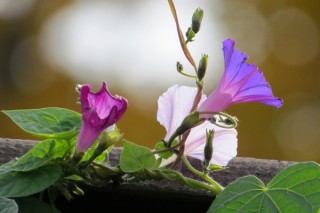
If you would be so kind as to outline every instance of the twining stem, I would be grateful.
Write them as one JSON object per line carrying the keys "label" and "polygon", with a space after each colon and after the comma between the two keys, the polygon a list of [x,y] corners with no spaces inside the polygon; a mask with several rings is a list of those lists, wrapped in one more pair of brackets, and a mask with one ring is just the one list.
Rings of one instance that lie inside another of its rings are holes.
{"label": "twining stem", "polygon": [[194,168],[189,162],[184,155],[181,157],[183,161],[190,171],[197,175],[212,185],[214,189],[216,194],[218,194],[224,190],[224,187],[223,187],[218,183],[211,178],[210,178],[208,174],[203,173]]}
{"label": "twining stem", "polygon": [[82,164],[80,164],[80,168],[82,169],[85,168],[91,164],[101,153],[99,154],[95,152],[94,153],[87,161]]}
{"label": "twining stem", "polygon": [[212,192],[215,194],[217,194],[217,192],[215,188],[208,184],[200,181],[183,176],[182,174],[175,170],[168,169],[160,170],[150,170],[146,169],[144,172],[150,176],[148,177],[150,177],[154,179],[160,179],[158,178],[166,179],[172,181],[177,181],[186,185],[193,188],[198,189],[204,189]]}
{"label": "twining stem", "polygon": [[[196,96],[194,100],[193,106],[190,111],[190,113],[191,113],[197,110],[199,104],[202,96],[202,85],[198,85],[198,88]],[[185,143],[191,131],[191,129],[190,129],[185,133],[183,134],[182,139],[180,143],[181,145],[179,151],[180,152],[177,158],[176,162],[178,162],[183,154],[184,152],[185,147]]]}
{"label": "twining stem", "polygon": [[[196,64],[188,49],[185,41],[184,36],[182,32],[180,27],[178,18],[174,3],[173,4],[173,0],[168,0],[169,5],[173,16],[175,21],[179,39],[181,47],[186,57],[193,67],[197,75],[198,72],[198,69]],[[201,99],[202,95],[202,91],[203,85],[199,84],[198,85],[198,91],[194,101],[193,106],[190,112],[192,112],[196,110]]]}
{"label": "twining stem", "polygon": [[180,71],[179,73],[187,77],[193,78],[197,78],[197,76],[188,74],[184,72]]}
{"label": "twining stem", "polygon": [[171,148],[166,148],[159,150],[153,150],[152,152],[155,154],[163,153],[166,152],[171,151],[169,152],[174,152],[176,148],[180,147],[181,146],[181,142],[178,143],[178,144],[171,146],[169,147]]}
{"label": "twining stem", "polygon": [[97,167],[103,170],[100,171],[104,171],[108,173],[109,175],[110,173],[115,174],[122,175],[123,173],[121,169],[116,167],[110,167],[106,165],[103,165],[99,163],[97,163],[93,161],[92,164],[92,165]]}
{"label": "twining stem", "polygon": [[[231,129],[236,128],[238,126],[238,122],[237,118],[228,114],[224,112],[209,112],[203,111],[199,113],[202,114],[207,114],[212,115],[211,119],[210,119],[212,124],[213,123],[217,126],[222,128]],[[219,115],[221,120],[222,120],[221,118],[222,116],[227,118],[228,120],[229,118],[230,124],[228,124],[222,125],[214,121],[212,121],[212,119],[214,115]]]}
{"label": "twining stem", "polygon": [[[193,67],[197,75],[198,71],[198,69],[196,64],[187,47],[187,45],[185,41],[184,36],[182,32],[180,27],[178,18],[174,3],[173,4],[173,0],[168,0],[169,5],[173,16],[175,21],[179,39],[181,47],[186,57]],[[193,106],[190,112],[192,112],[196,110],[201,99],[202,95],[202,91],[203,85],[201,84],[197,84],[198,86],[198,91],[194,101]]]}
{"label": "twining stem", "polygon": [[176,10],[174,4],[172,0],[168,0],[169,5],[173,16],[175,21],[177,30],[180,43],[181,46],[184,53],[186,57],[193,67],[196,73],[198,72],[197,66],[187,47],[184,37],[184,36],[181,30],[178,19]]}
{"label": "twining stem", "polygon": [[[197,75],[198,72],[198,69],[196,64],[187,47],[187,43],[185,41],[184,36],[181,30],[178,19],[176,10],[174,5],[173,0],[168,0],[169,5],[173,16],[175,21],[179,39],[181,47],[186,57],[193,67]],[[194,111],[198,108],[199,103],[201,99],[202,95],[203,84],[197,84],[198,88],[198,90],[196,96],[194,100],[193,106],[190,111],[190,113]],[[180,153],[177,158],[176,162],[177,162],[181,159],[180,158],[184,151],[185,143],[189,135],[190,131],[189,129],[185,134],[184,132],[182,139],[180,149]]]}
{"label": "twining stem", "polygon": [[202,88],[203,90],[202,85],[198,85],[198,88],[197,93],[194,100],[192,110],[191,108],[190,113],[196,111],[200,102],[200,101],[202,97],[202,92],[203,94],[202,90]]}

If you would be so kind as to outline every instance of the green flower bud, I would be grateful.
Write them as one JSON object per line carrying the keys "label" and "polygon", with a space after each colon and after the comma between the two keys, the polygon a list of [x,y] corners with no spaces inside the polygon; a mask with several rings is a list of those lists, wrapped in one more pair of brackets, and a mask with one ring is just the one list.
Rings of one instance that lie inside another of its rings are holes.
{"label": "green flower bud", "polygon": [[77,184],[71,183],[70,183],[69,187],[71,191],[75,194],[79,196],[84,196],[84,194],[83,190],[76,185]]}
{"label": "green flower bud", "polygon": [[190,114],[183,120],[181,125],[177,128],[176,132],[175,132],[177,136],[180,135],[184,134],[185,132],[194,127],[199,125],[199,124],[203,123],[205,119],[202,119],[198,116],[200,116],[200,113],[196,111]]}
{"label": "green flower bud", "polygon": [[118,128],[111,126],[115,129],[109,130],[111,129],[108,129],[102,133],[102,136],[99,141],[99,148],[104,149],[101,151],[103,151],[109,147],[113,145],[119,141],[122,140],[123,136],[123,134],[121,134]]}
{"label": "green flower bud", "polygon": [[206,73],[207,66],[208,62],[208,55],[206,54],[204,55],[203,55],[199,63],[197,75],[199,83],[201,81],[202,81]]}
{"label": "green flower bud", "polygon": [[213,129],[206,132],[206,134],[207,138],[206,136],[206,142],[204,150],[204,167],[207,168],[209,166],[211,158],[212,158],[213,150],[213,143],[214,131]]}
{"label": "green flower bud", "polygon": [[195,34],[199,32],[201,24],[203,17],[204,12],[203,11],[201,8],[197,8],[199,9],[196,9],[192,17],[192,30]]}
{"label": "green flower bud", "polygon": [[220,171],[225,169],[227,167],[222,167],[221,165],[211,164],[207,167],[207,170],[210,172]]}
{"label": "green flower bud", "polygon": [[187,41],[186,42],[194,41],[193,40],[194,36],[195,38],[195,32],[191,29],[193,28],[189,27],[186,33]]}
{"label": "green flower bud", "polygon": [[181,124],[171,136],[169,139],[167,144],[166,145],[167,147],[171,147],[172,143],[175,139],[178,136],[183,134],[192,128],[197,126],[204,122],[205,120],[204,118],[200,118],[200,113],[196,111],[191,113],[185,118],[184,119]]}
{"label": "green flower bud", "polygon": [[70,192],[66,187],[67,186],[58,186],[58,188],[60,192],[66,199],[66,200],[71,201],[73,198],[72,194]]}
{"label": "green flower bud", "polygon": [[183,65],[179,62],[177,62],[176,65],[177,70],[180,74],[183,70]]}
{"label": "green flower bud", "polygon": [[93,161],[105,151],[123,138],[123,134],[120,134],[119,130],[113,125],[104,131],[99,139],[99,142],[97,147],[95,148],[93,153],[88,160],[81,163],[80,168],[84,168],[91,164],[92,160]]}

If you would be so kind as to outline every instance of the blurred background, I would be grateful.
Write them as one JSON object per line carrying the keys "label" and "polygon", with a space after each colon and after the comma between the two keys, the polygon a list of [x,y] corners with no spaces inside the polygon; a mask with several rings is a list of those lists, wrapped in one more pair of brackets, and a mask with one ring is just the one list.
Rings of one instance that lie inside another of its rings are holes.
{"label": "blurred background", "polygon": [[[118,125],[127,139],[151,148],[157,142],[165,136],[164,128],[156,121],[157,98],[173,84],[195,85],[195,81],[177,74],[175,65],[177,61],[182,63],[186,71],[192,73],[192,68],[185,59],[179,44],[174,22],[167,1],[84,0],[80,1],[62,0],[49,1],[33,0],[16,1],[8,0],[0,0],[0,110],[35,108],[54,106],[72,109],[80,112],[80,106],[76,104],[77,94],[74,89],[77,83],[91,83],[95,91],[99,89],[102,81],[106,81],[111,92],[126,97],[129,101],[129,109]],[[208,95],[216,86],[224,70],[223,63],[222,41],[227,38],[235,39],[237,48],[249,55],[249,63],[257,64],[272,86],[275,95],[284,99],[284,106],[278,109],[257,103],[246,103],[233,106],[226,111],[238,117],[240,124],[238,128],[239,140],[238,156],[297,161],[320,161],[320,0],[241,0],[210,0],[196,1],[176,0],[175,2],[182,29],[186,31],[190,24],[193,11],[200,6],[205,13],[202,27],[196,38],[188,47],[197,62],[205,52],[209,57],[209,64],[205,87],[205,91]],[[0,114],[0,137],[31,139],[36,139],[23,132],[5,116]]]}

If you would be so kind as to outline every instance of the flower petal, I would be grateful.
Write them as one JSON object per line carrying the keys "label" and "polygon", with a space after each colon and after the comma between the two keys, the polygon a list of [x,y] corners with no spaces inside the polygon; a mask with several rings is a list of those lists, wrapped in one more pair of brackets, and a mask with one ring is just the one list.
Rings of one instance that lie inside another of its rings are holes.
{"label": "flower petal", "polygon": [[[209,111],[218,112],[223,111],[232,104],[247,102],[259,102],[280,108],[283,104],[283,100],[273,95],[272,90],[269,84],[266,80],[263,74],[256,65],[248,64],[246,62],[248,56],[235,48],[235,41],[228,39],[223,42],[223,47],[225,62],[225,71],[221,80],[215,91],[210,94],[204,103],[199,106],[199,111]],[[205,118],[208,115],[204,115]]]}
{"label": "flower petal", "polygon": [[232,39],[228,39],[223,42],[223,46],[225,65],[225,71],[221,83],[223,83],[223,86],[226,87],[230,86],[240,81],[248,75],[250,74],[251,70],[246,67],[242,67],[247,64],[245,64],[245,62],[248,57],[247,55],[234,48],[235,47],[235,43]]}
{"label": "flower petal", "polygon": [[[237,154],[237,133],[236,129],[226,129],[220,128],[212,124],[210,125],[214,127],[213,129],[215,130],[213,142],[213,154],[210,163],[213,164],[224,166],[226,166],[230,160],[234,158]],[[186,147],[190,148],[191,146],[187,145],[188,144],[197,144],[199,145],[191,149],[187,151],[189,152],[185,154],[201,160],[204,160],[204,150],[206,138],[205,137],[205,129],[201,129],[204,133],[204,137],[203,138],[198,140],[199,141],[187,142]]]}
{"label": "flower petal", "polygon": [[108,90],[105,82],[104,81],[101,88],[97,93],[91,92],[91,85],[84,85],[81,87],[80,100],[82,108],[82,128],[79,135],[77,151],[81,152],[85,152],[94,142],[103,131],[107,128],[115,124],[124,114],[127,108],[127,101],[124,97],[112,96]]}
{"label": "flower petal", "polygon": [[241,88],[239,88],[237,93],[236,94],[233,99],[233,102],[241,103],[246,102],[259,102],[279,108],[283,105],[283,100],[277,97],[273,96],[272,90],[270,84],[266,81],[264,76],[263,73],[256,68],[255,70],[247,80],[242,84]]}
{"label": "flower petal", "polygon": [[[115,106],[117,111],[125,111],[127,107],[127,102],[124,98],[116,96],[112,96],[107,87],[106,83],[104,81],[101,88],[97,93],[90,92],[90,86],[86,85],[87,87],[84,95],[81,96],[81,102],[84,102],[83,107],[88,107],[88,106],[96,112],[100,119],[104,119],[109,116]],[[89,87],[89,92],[88,90]]]}
{"label": "flower petal", "polygon": [[98,131],[87,123],[85,122],[83,122],[81,130],[79,135],[77,147],[77,151],[80,152],[86,152],[91,146],[94,142],[99,136],[101,132],[102,131]]}
{"label": "flower petal", "polygon": [[[206,141],[206,129],[215,129],[213,148],[215,148],[211,162],[212,163],[224,166],[237,154],[237,131],[234,129],[226,129],[218,127],[207,121],[192,129],[185,144],[184,154],[203,160],[204,152],[204,148]],[[194,99],[197,93],[197,88],[175,85],[167,90],[158,100],[158,111],[157,118],[160,123],[166,128],[167,132],[165,139],[168,139],[180,125],[183,119],[189,114],[192,107]],[[161,166],[167,165],[175,160],[175,156],[164,161]],[[205,101],[206,97],[203,94],[200,104]]]}
{"label": "flower petal", "polygon": [[194,99],[197,93],[197,88],[178,85],[173,85],[175,86],[170,87],[167,91],[160,96],[158,100],[158,106],[157,119],[160,123],[162,125],[166,128],[167,132],[165,139],[167,139],[174,133],[177,128],[182,122],[185,117],[189,114],[193,104]]}
{"label": "flower petal", "polygon": [[244,102],[250,102],[254,101],[261,102],[265,104],[274,106],[278,107],[278,108],[282,106],[283,102],[280,98],[273,96],[271,88],[269,84],[266,80],[263,74],[256,65],[248,64],[246,62],[248,56],[237,49],[235,49],[235,43],[232,39],[228,39],[223,42],[223,47],[225,59],[225,72],[221,84],[222,84],[220,90],[226,90],[233,97],[232,101],[237,103]]}

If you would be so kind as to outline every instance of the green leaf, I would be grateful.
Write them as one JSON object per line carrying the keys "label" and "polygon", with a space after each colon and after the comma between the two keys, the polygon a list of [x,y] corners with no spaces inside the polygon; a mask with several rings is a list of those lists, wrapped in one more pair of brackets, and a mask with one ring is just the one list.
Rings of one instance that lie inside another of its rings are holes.
{"label": "green leaf", "polygon": [[17,198],[15,199],[19,207],[19,213],[59,213],[60,211],[51,207],[50,205],[34,197],[28,196],[29,197],[25,197]]}
{"label": "green leaf", "polygon": [[[83,162],[89,160],[90,158],[94,153],[99,144],[99,143],[97,140],[88,150],[82,158],[81,161]],[[100,155],[95,158],[95,161],[100,162],[105,162],[103,161],[107,160],[108,151],[105,151],[100,154]]]}
{"label": "green leaf", "polygon": [[75,136],[79,132],[82,122],[81,114],[67,109],[54,107],[37,109],[15,110],[3,110],[2,112],[12,119],[20,128],[32,135],[42,138],[50,138],[69,139]]}
{"label": "green leaf", "polygon": [[9,170],[6,170],[6,167],[0,168],[0,197],[19,197],[31,195],[41,191],[47,188],[54,183],[59,179],[62,173],[62,169],[60,165],[56,164],[50,164],[45,166],[44,166],[32,171],[24,172],[11,171],[9,166]]}
{"label": "green leaf", "polygon": [[64,177],[64,179],[75,181],[83,181],[84,180],[81,176],[75,175],[72,175]]}
{"label": "green leaf", "polygon": [[21,157],[13,160],[1,166],[0,167],[0,171],[4,170],[1,168],[5,168],[4,172],[11,171],[29,171],[37,169],[50,163],[54,159],[58,158],[62,158],[66,153],[66,152],[70,150],[70,144],[68,141],[60,139],[48,139],[41,142],[34,147]]}
{"label": "green leaf", "polygon": [[14,200],[2,197],[0,197],[0,213],[18,213],[18,206]]}
{"label": "green leaf", "polygon": [[14,161],[14,162],[11,166],[7,168],[7,170],[14,171],[29,171],[34,170],[47,164],[52,160],[54,156],[54,152],[55,142],[54,140],[45,140],[38,144],[23,156],[12,161]]}
{"label": "green leaf", "polygon": [[313,212],[317,212],[320,207],[320,168],[319,164],[312,162],[307,162],[289,166],[274,177],[266,187],[261,180],[253,176],[248,176],[238,179],[226,187],[222,193],[218,195],[207,212],[279,212],[287,213]]}
{"label": "green leaf", "polygon": [[[62,159],[66,157],[68,153],[73,152],[72,150],[75,149],[75,145],[77,141],[75,137],[70,140],[58,139],[53,139],[54,143],[55,141],[54,155],[54,159]],[[50,139],[46,139],[49,141],[50,141]]]}
{"label": "green leaf", "polygon": [[154,155],[151,150],[145,147],[137,145],[133,143],[128,141],[124,141],[123,144],[123,151],[121,152],[120,159],[120,168],[125,172],[131,173],[132,172],[136,172],[140,171],[144,169],[153,169],[157,168],[157,161]]}
{"label": "green leaf", "polygon": [[227,168],[228,167],[223,167],[219,165],[213,164],[209,164],[209,165],[206,169],[205,167],[206,172],[214,172],[223,170]]}
{"label": "green leaf", "polygon": [[[162,158],[167,159],[171,157],[174,153],[171,151],[164,151],[166,152],[161,152],[157,154]],[[165,145],[163,141],[158,142],[155,146],[155,150],[160,151],[160,150],[164,150],[168,149]],[[173,141],[171,146],[174,146],[178,144],[178,142],[179,141],[175,140]]]}

